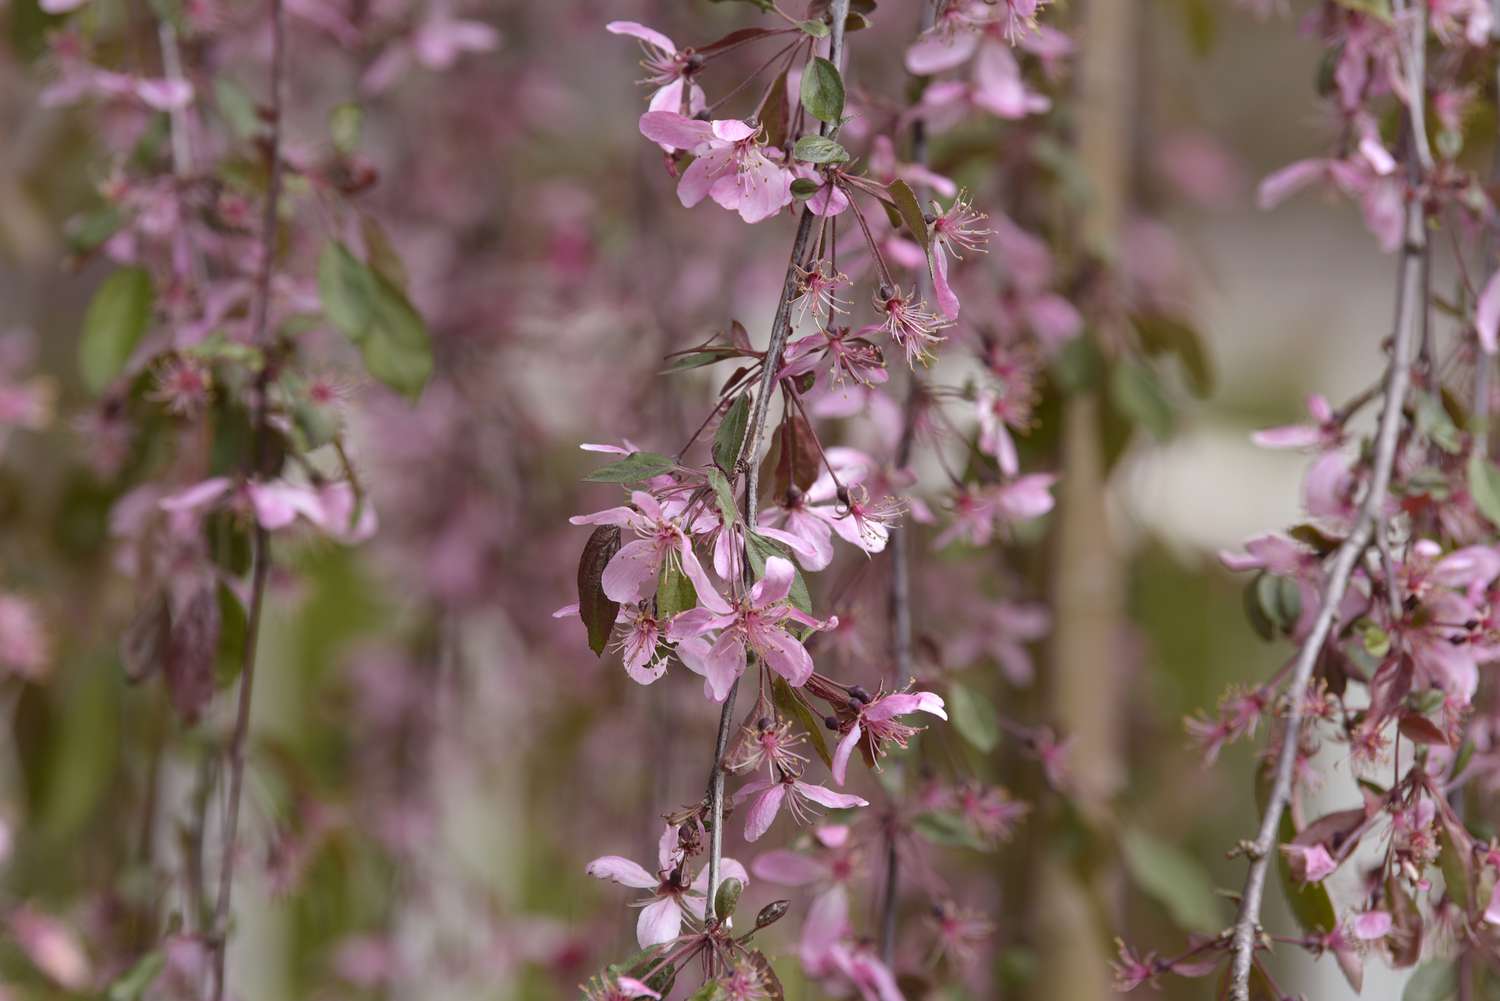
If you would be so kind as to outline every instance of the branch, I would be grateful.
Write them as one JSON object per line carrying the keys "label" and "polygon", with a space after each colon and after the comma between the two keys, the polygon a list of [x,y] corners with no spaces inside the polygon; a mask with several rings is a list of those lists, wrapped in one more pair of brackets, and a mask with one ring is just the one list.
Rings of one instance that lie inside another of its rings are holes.
{"label": "branch", "polygon": [[[781,357],[791,330],[790,307],[796,293],[797,269],[802,263],[816,216],[804,205],[794,240],[780,299],[775,312],[768,346],[746,436],[737,461],[747,466],[747,481],[744,506],[747,535],[755,527],[758,511],[759,465],[756,459],[763,438],[768,415],[770,397],[776,386]],[[737,679],[726,698],[719,720],[713,764],[709,782],[710,812],[712,821],[705,916],[713,920],[712,908],[718,886],[721,859],[724,786],[723,764],[738,685]],[[831,0],[830,60],[837,67],[842,65],[845,28],[850,0]],[[818,131],[827,136],[833,128],[825,122]],[[748,573],[749,558],[745,562]]]}
{"label": "branch", "polygon": [[[1299,652],[1288,688],[1290,705],[1271,792],[1256,838],[1249,847],[1250,864],[1233,932],[1232,1001],[1250,1001],[1249,981],[1258,932],[1264,887],[1284,808],[1289,799],[1303,715],[1303,697],[1319,654],[1329,636],[1354,568],[1370,543],[1386,499],[1396,454],[1403,408],[1410,377],[1410,353],[1425,311],[1423,280],[1426,241],[1423,203],[1415,184],[1406,205],[1405,238],[1399,263],[1394,336],[1386,375],[1383,407],[1378,426],[1371,481],[1352,531],[1336,552],[1332,569],[1322,591],[1320,610],[1309,635]],[[1421,129],[1420,107],[1424,75],[1422,53],[1426,19],[1419,14],[1419,32],[1407,65],[1412,100],[1409,121],[1415,134]],[[1426,137],[1413,134],[1413,154],[1420,164]],[[1406,5],[1398,0],[1398,11]]]}
{"label": "branch", "polygon": [[[225,826],[213,927],[214,970],[213,1000],[222,1001],[226,987],[227,925],[231,907],[234,859],[237,853],[238,826],[245,767],[245,748],[248,734],[255,673],[258,635],[269,569],[269,536],[257,519],[252,540],[252,585],[242,657],[242,666],[235,722],[228,751],[230,773],[228,812]],[[260,255],[251,318],[251,343],[267,348],[275,237],[282,180],[281,135],[283,81],[285,70],[285,25],[283,0],[270,0],[272,37],[268,157],[270,170],[260,238]],[[254,390],[252,474],[259,471],[264,458],[267,431],[266,412],[270,364],[269,356],[263,363]]]}
{"label": "branch", "polygon": [[[891,561],[888,602],[891,627],[892,665],[895,685],[903,684],[912,674],[912,638],[910,588],[910,563],[905,529],[895,524],[890,531],[887,546]],[[899,880],[899,860],[896,823],[893,816],[887,834],[884,895],[882,906],[880,950],[883,962],[889,967],[894,961]],[[921,392],[920,377],[913,371],[908,374],[907,395],[903,410],[903,423],[894,463],[898,470],[909,464],[914,436],[917,402]],[[912,125],[911,162],[924,165],[927,158],[926,129],[919,117]],[[917,33],[919,37],[934,25],[941,0],[924,0],[918,18]],[[924,272],[919,279],[919,284],[926,286],[928,279]]]}

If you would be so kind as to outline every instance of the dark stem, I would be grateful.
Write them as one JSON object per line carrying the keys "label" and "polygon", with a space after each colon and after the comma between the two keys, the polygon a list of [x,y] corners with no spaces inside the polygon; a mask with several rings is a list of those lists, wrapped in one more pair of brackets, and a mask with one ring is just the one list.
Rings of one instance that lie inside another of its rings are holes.
{"label": "dark stem", "polygon": [[[270,558],[268,532],[257,521],[252,538],[252,581],[235,721],[227,753],[229,770],[228,809],[225,825],[213,925],[213,1000],[222,1001],[225,994],[228,923],[231,909],[234,868],[256,662],[258,634],[263,609]],[[255,383],[251,476],[260,473],[267,447],[267,397],[271,365],[268,338],[273,260],[282,177],[281,138],[283,80],[285,71],[285,24],[283,0],[270,0],[272,37],[268,154],[270,171],[262,224],[260,255],[251,319],[251,339],[268,354]]]}
{"label": "dark stem", "polygon": [[[904,526],[896,525],[890,531],[887,545],[891,561],[888,600],[891,634],[893,686],[904,684],[912,675],[911,635],[910,566],[907,535]],[[881,957],[888,967],[894,962],[899,887],[898,818],[892,815],[886,833],[885,886],[881,927]],[[914,371],[908,374],[907,396],[903,410],[903,424],[895,461],[898,471],[908,465],[913,444],[916,404],[920,390],[919,378]],[[912,124],[911,143],[911,163],[926,164],[926,132],[923,122],[919,119]],[[940,0],[925,0],[920,11],[917,28],[918,36],[929,30],[935,22]],[[856,218],[865,223],[856,210]]]}

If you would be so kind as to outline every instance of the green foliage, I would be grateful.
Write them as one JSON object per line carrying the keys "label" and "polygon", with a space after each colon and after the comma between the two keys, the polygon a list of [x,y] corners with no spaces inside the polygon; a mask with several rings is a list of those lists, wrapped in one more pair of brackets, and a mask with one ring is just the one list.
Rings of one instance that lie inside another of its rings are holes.
{"label": "green foliage", "polygon": [[154,287],[149,273],[142,267],[133,266],[118,269],[104,281],[96,292],[85,315],[79,349],[79,364],[84,383],[94,393],[101,392],[120,373],[149,326],[154,302]]}
{"label": "green foliage", "polygon": [[360,351],[369,374],[410,398],[418,396],[432,372],[433,359],[427,327],[403,294],[389,279],[356,258],[342,243],[331,242],[320,256],[318,284],[326,316]]}
{"label": "green foliage", "polygon": [[838,142],[822,136],[808,135],[799,139],[793,148],[793,158],[804,162],[816,164],[841,163],[848,162],[851,156]]}
{"label": "green foliage", "polygon": [[806,65],[801,79],[800,90],[801,103],[810,116],[818,120],[830,124],[838,124],[841,120],[845,102],[845,91],[841,76],[836,66],[827,59],[816,57]]}
{"label": "green foliage", "polygon": [[982,753],[989,753],[998,745],[1000,734],[998,715],[990,700],[955,681],[948,686],[946,703],[952,726],[966,740]]}
{"label": "green foliage", "polygon": [[637,483],[669,471],[676,466],[675,460],[659,454],[647,452],[637,452],[629,455],[623,459],[605,466],[583,477],[588,482],[628,484]]}
{"label": "green foliage", "polygon": [[1175,921],[1186,930],[1208,933],[1219,930],[1223,923],[1223,914],[1211,880],[1197,860],[1171,843],[1161,840],[1139,828],[1129,827],[1124,830],[1120,842],[1127,868],[1137,886],[1167,908]]}

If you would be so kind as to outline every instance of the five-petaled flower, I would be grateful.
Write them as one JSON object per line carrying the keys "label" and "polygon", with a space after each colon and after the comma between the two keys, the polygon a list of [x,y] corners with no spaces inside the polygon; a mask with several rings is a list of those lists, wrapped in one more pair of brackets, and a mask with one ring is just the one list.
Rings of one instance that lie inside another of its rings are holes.
{"label": "five-petaled flower", "polygon": [[[637,925],[637,938],[642,949],[678,938],[684,919],[701,922],[704,918],[708,870],[706,866],[691,880],[687,878],[685,852],[679,847],[678,826],[669,824],[665,828],[658,847],[658,867],[654,875],[635,862],[620,856],[608,855],[593,859],[586,868],[588,875],[612,881],[631,888],[650,891],[650,897],[638,903],[642,908]],[[749,876],[743,866],[733,858],[721,859],[721,879],[735,878],[748,886]]]}
{"label": "five-petaled flower", "polygon": [[[687,667],[705,677],[707,690],[714,701],[723,701],[747,665],[747,650],[754,653],[770,668],[794,686],[802,686],[813,672],[812,659],[802,644],[786,630],[788,621],[819,629],[829,628],[837,620],[821,621],[797,609],[787,601],[796,572],[791,562],[780,557],[767,558],[764,575],[733,608],[698,607],[678,614],[669,625],[668,638],[679,642],[678,652]],[[715,630],[722,630],[711,646],[702,636]]]}
{"label": "five-petaled flower", "polygon": [[780,151],[764,146],[760,128],[736,119],[700,121],[669,111],[648,111],[638,120],[641,133],[647,138],[673,150],[690,152],[695,158],[681,176],[677,192],[683,205],[691,208],[707,196],[726,209],[737,211],[746,223],[755,223],[770,217],[792,201],[792,172],[780,162]]}
{"label": "five-petaled flower", "polygon": [[947,719],[943,698],[933,693],[907,691],[878,696],[869,700],[856,696],[851,698],[849,705],[849,718],[842,723],[843,734],[833,755],[832,774],[837,784],[843,785],[846,781],[849,758],[856,747],[863,739],[871,760],[878,760],[890,743],[905,748],[909,739],[921,729],[898,721],[895,717],[921,711]]}

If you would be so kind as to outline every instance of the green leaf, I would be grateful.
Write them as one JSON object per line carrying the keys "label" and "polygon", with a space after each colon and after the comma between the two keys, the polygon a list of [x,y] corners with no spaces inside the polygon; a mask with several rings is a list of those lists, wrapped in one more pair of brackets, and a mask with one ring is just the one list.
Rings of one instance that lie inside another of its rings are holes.
{"label": "green leaf", "polygon": [[989,753],[998,745],[1000,732],[998,715],[989,700],[955,681],[949,685],[946,703],[952,725],[960,735],[982,753]]}
{"label": "green leaf", "polygon": [[165,967],[165,956],[159,951],[152,951],[144,955],[127,971],[110,984],[107,993],[108,1001],[137,1001],[157,978]]}
{"label": "green leaf", "polygon": [[696,588],[676,564],[675,560],[665,560],[659,575],[659,581],[656,596],[657,615],[659,619],[667,619],[679,613],[696,607],[698,603]]}
{"label": "green leaf", "polygon": [[329,131],[335,149],[344,156],[352,155],[358,149],[362,135],[363,111],[358,104],[345,102],[335,106],[329,113]]}
{"label": "green leaf", "polygon": [[712,347],[675,356],[670,364],[657,374],[671,374],[707,366],[740,355],[739,349],[731,347]]}
{"label": "green leaf", "polygon": [[1153,372],[1145,366],[1128,359],[1121,359],[1114,367],[1110,377],[1111,398],[1117,409],[1134,423],[1143,427],[1159,441],[1170,436],[1175,422],[1173,410]]}
{"label": "green leaf", "polygon": [[[750,394],[746,392],[738,396],[726,411],[715,434],[712,450],[713,460],[719,467],[727,472],[735,469],[740,458],[750,417]],[[747,460],[753,461],[755,457],[751,456]]]}
{"label": "green leaf", "polygon": [[1151,354],[1171,354],[1176,356],[1184,371],[1188,388],[1196,397],[1204,398],[1212,392],[1215,381],[1213,369],[1199,332],[1187,323],[1169,316],[1154,313],[1137,315],[1132,318],[1144,349]]}
{"label": "green leaf", "polygon": [[577,579],[580,618],[586,626],[590,647],[597,655],[602,656],[618,615],[619,605],[604,594],[602,587],[602,575],[607,565],[619,549],[621,532],[617,526],[604,525],[595,528],[583,550],[578,568]]}
{"label": "green leaf", "polygon": [[982,851],[987,848],[960,815],[944,812],[920,813],[912,822],[912,829],[928,841],[936,845],[948,847],[965,847]]}
{"label": "green leaf", "polygon": [[677,464],[672,458],[652,452],[635,452],[618,461],[596,470],[583,478],[586,482],[633,484],[664,473],[674,468]]}
{"label": "green leaf", "polygon": [[1481,514],[1494,525],[1500,526],[1500,471],[1482,453],[1476,452],[1470,455],[1467,467],[1468,482],[1470,495]]}
{"label": "green leaf", "polygon": [[802,31],[811,36],[817,38],[822,38],[826,37],[830,34],[830,30],[827,24],[821,20],[804,20],[797,25]]}
{"label": "green leaf", "polygon": [[1127,828],[1123,834],[1121,844],[1128,871],[1140,889],[1164,905],[1175,921],[1186,930],[1204,932],[1218,931],[1224,923],[1220,905],[1209,875],[1197,860],[1174,845],[1137,828]]}
{"label": "green leaf", "polygon": [[924,214],[914,192],[907,183],[901,180],[895,180],[887,187],[900,217],[918,243],[925,249],[930,245],[930,237]]}
{"label": "green leaf", "polygon": [[757,118],[763,130],[767,147],[782,147],[786,142],[790,116],[790,110],[787,89],[788,68],[776,78],[757,112]]}
{"label": "green leaf", "polygon": [[433,362],[430,341],[426,326],[400,290],[389,279],[356,258],[340,242],[331,242],[320,256],[318,282],[326,317],[359,349],[369,373],[395,390],[415,399],[431,374]]}
{"label": "green leaf", "polygon": [[1416,969],[1408,981],[1402,995],[1402,1001],[1447,1001],[1456,996],[1458,987],[1456,967],[1452,960],[1442,959],[1434,959],[1422,964]]}
{"label": "green leaf", "polygon": [[125,221],[125,216],[117,205],[106,205],[99,209],[72,217],[65,226],[65,237],[69,247],[74,253],[83,254],[95,250],[117,232]]}
{"label": "green leaf", "polygon": [[805,67],[801,78],[800,93],[802,105],[813,118],[829,124],[838,124],[841,120],[845,102],[845,91],[839,71],[831,61],[816,56]]}
{"label": "green leaf", "polygon": [[822,186],[816,181],[805,178],[798,178],[791,183],[791,192],[795,198],[806,199],[815,194]]}
{"label": "green leaf", "polygon": [[772,676],[772,692],[774,704],[782,716],[791,718],[802,727],[814,749],[827,767],[832,767],[832,759],[825,735],[823,721],[817,718],[802,700],[798,698],[787,681],[779,676]]}
{"label": "green leaf", "polygon": [[[1259,614],[1270,628],[1271,635],[1262,632],[1263,637],[1269,639],[1278,631],[1289,635],[1293,630],[1301,614],[1301,595],[1297,583],[1290,578],[1263,572],[1255,577],[1251,584],[1253,598]],[[1251,618],[1258,632],[1262,631],[1261,622],[1253,612]]]}
{"label": "green leaf", "polygon": [[390,282],[394,286],[404,291],[407,286],[408,278],[405,267],[385,229],[373,216],[366,215],[361,218],[361,234],[371,268]]}
{"label": "green leaf", "polygon": [[791,561],[794,571],[794,575],[789,596],[792,604],[801,611],[812,614],[812,606],[809,593],[801,572],[788,550],[776,542],[752,531],[746,533],[746,550],[751,567],[757,578],[764,575],[766,560],[774,555]]}
{"label": "green leaf", "polygon": [[248,92],[231,78],[219,76],[214,81],[214,98],[220,114],[234,136],[239,139],[246,139],[256,134],[261,127],[255,101]]}
{"label": "green leaf", "polygon": [[709,2],[714,3],[739,2],[748,4],[755,7],[763,12],[769,12],[773,10],[774,6],[773,0],[709,0]]}
{"label": "green leaf", "polygon": [[94,394],[102,391],[121,371],[150,324],[154,299],[154,287],[149,273],[143,267],[131,266],[114,271],[98,288],[86,312],[79,347],[79,364],[84,383]]}
{"label": "green leaf", "polygon": [[732,917],[742,894],[744,887],[743,882],[735,878],[731,877],[721,881],[715,894],[714,907],[714,915],[721,920]]}
{"label": "green leaf", "polygon": [[839,143],[826,137],[815,135],[806,135],[799,139],[793,147],[793,157],[798,160],[815,164],[848,162],[851,156]]}
{"label": "green leaf", "polygon": [[1380,19],[1387,20],[1391,19],[1391,9],[1390,0],[1333,0],[1338,5],[1356,12],[1373,16]]}
{"label": "green leaf", "polygon": [[729,525],[739,520],[739,514],[730,483],[723,473],[716,469],[711,469],[708,473],[708,481],[714,492],[718,509],[725,524]]}

